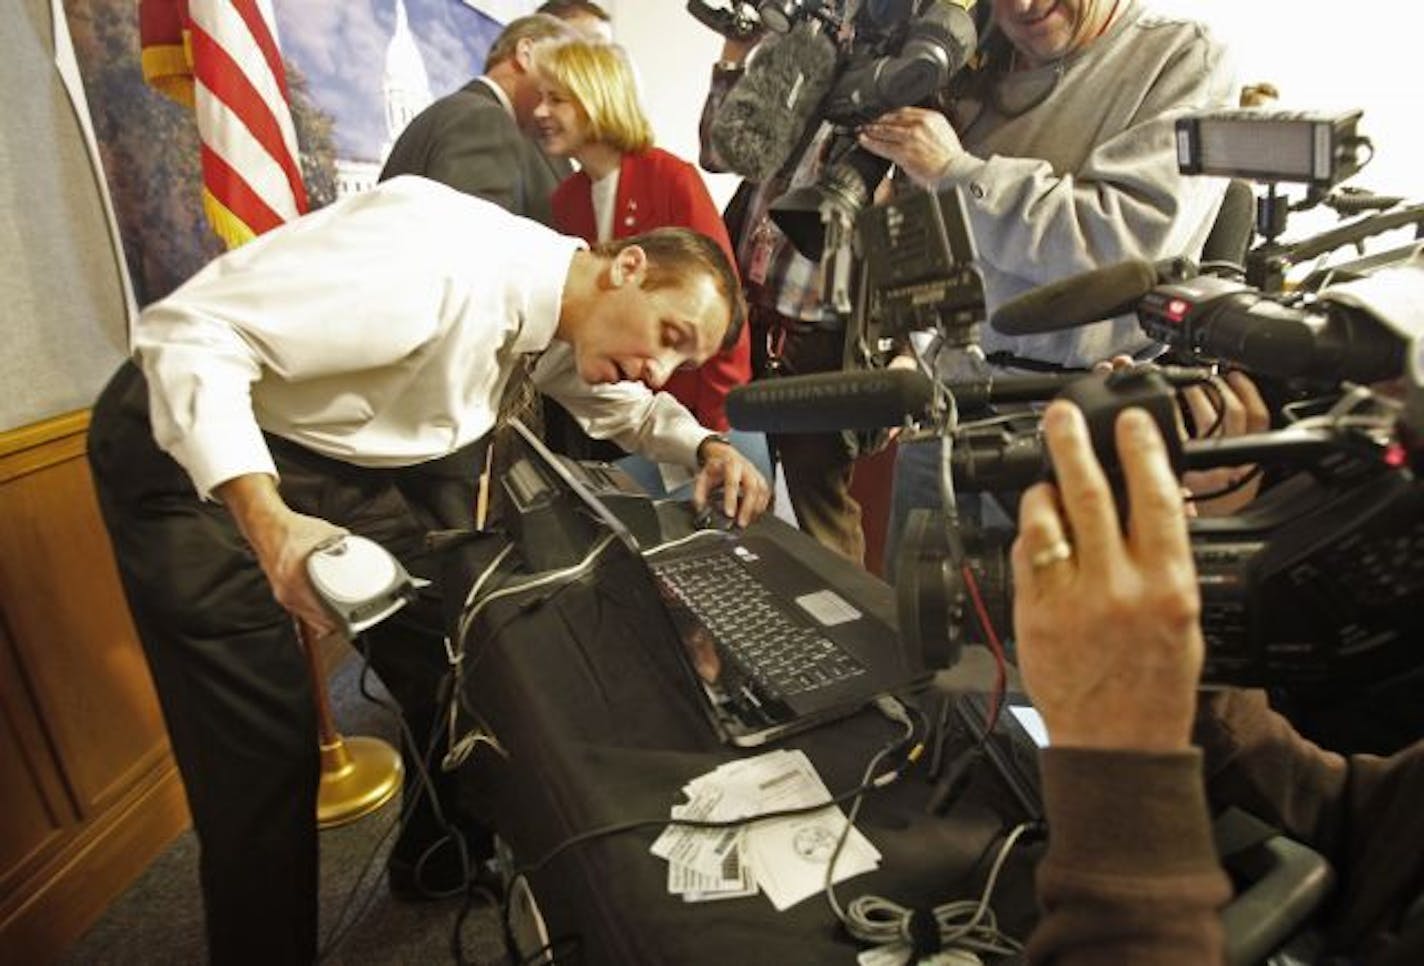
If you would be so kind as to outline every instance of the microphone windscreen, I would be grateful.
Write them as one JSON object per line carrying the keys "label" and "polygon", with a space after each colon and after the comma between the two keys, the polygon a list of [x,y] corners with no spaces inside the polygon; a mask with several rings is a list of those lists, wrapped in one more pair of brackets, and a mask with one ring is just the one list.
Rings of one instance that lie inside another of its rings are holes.
{"label": "microphone windscreen", "polygon": [[1139,259],[1131,259],[1103,268],[1072,276],[1032,290],[1004,303],[993,314],[990,325],[1003,335],[1018,336],[1056,332],[1112,318],[1134,310],[1139,300],[1159,284],[1158,272],[1155,264]]}
{"label": "microphone windscreen", "polygon": [[933,385],[923,373],[906,369],[880,369],[848,372],[833,372],[767,379],[733,389],[726,398],[726,411],[732,426],[741,430],[798,433],[813,433],[871,429],[903,425],[907,418],[917,419],[929,412]]}
{"label": "microphone windscreen", "polygon": [[758,183],[772,177],[788,160],[828,90],[836,73],[837,53],[834,43],[812,23],[801,23],[786,34],[769,36],[758,48],[744,75],[725,97],[710,127],[712,146],[727,168]]}
{"label": "microphone windscreen", "polygon": [[1255,196],[1249,183],[1238,179],[1232,179],[1228,183],[1222,204],[1203,247],[1201,259],[1203,263],[1225,263],[1242,267],[1253,236],[1256,213]]}

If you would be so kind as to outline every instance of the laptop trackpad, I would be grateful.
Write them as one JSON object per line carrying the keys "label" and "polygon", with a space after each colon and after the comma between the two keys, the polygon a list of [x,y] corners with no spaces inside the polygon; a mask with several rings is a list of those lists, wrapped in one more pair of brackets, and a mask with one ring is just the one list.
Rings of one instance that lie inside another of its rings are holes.
{"label": "laptop trackpad", "polygon": [[830,627],[858,620],[862,613],[832,589],[824,589],[817,592],[801,595],[794,598],[797,605],[822,626]]}

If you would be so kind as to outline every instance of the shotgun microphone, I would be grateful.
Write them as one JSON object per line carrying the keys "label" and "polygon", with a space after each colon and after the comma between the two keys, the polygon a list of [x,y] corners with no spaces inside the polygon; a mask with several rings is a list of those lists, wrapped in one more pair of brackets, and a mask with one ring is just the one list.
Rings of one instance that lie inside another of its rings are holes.
{"label": "shotgun microphone", "polygon": [[1192,278],[1198,274],[1194,265],[1186,258],[1174,258],[1155,263],[1140,259],[1130,259],[1102,268],[1071,276],[1034,289],[1002,304],[993,314],[990,325],[1003,335],[1022,336],[1058,332],[1134,312],[1142,298],[1160,284]]}
{"label": "shotgun microphone", "polygon": [[726,413],[736,429],[782,433],[815,433],[873,429],[896,426],[928,415],[933,394],[931,381],[919,371],[904,369],[881,369],[860,371],[819,373],[763,380],[733,389],[726,398]]}

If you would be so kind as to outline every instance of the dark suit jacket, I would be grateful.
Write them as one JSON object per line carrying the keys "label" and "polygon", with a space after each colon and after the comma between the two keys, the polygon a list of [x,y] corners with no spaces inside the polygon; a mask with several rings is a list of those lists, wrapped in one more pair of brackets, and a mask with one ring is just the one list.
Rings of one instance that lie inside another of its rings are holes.
{"label": "dark suit jacket", "polygon": [[566,161],[551,161],[522,132],[485,81],[476,78],[456,92],[434,102],[412,120],[398,138],[381,173],[380,181],[404,174],[420,175],[494,202],[512,212],[550,224],[549,198],[554,188],[572,170]]}

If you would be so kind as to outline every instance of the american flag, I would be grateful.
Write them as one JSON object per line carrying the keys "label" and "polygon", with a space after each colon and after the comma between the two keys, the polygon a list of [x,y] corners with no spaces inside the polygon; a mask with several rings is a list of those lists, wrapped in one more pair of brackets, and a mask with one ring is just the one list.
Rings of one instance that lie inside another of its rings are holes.
{"label": "american flag", "polygon": [[230,249],[307,211],[307,197],[297,160],[297,141],[289,107],[285,73],[276,42],[270,0],[141,0],[139,10],[144,78],[158,90],[194,110],[200,140],[204,209],[216,233]]}

